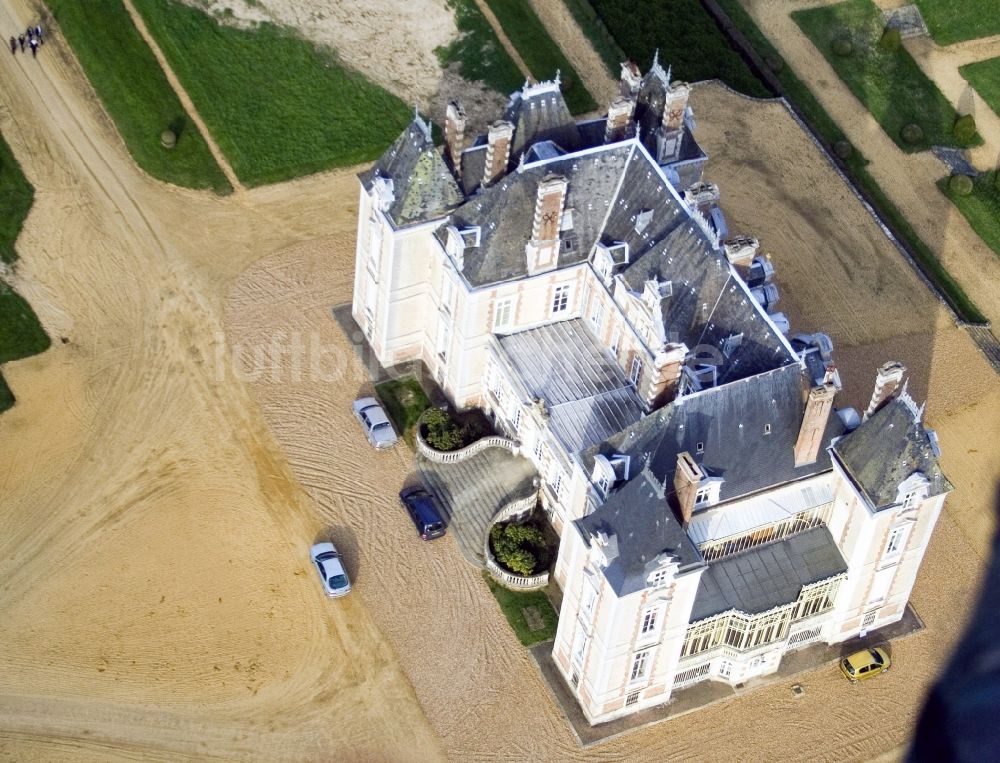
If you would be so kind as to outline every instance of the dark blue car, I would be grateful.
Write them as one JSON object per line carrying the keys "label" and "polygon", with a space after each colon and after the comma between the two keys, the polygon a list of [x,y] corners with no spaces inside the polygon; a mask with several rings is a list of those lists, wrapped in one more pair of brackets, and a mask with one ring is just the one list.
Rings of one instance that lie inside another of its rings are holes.
{"label": "dark blue car", "polygon": [[432,495],[419,486],[403,489],[400,494],[400,499],[422,539],[429,540],[443,536],[447,532],[441,512]]}

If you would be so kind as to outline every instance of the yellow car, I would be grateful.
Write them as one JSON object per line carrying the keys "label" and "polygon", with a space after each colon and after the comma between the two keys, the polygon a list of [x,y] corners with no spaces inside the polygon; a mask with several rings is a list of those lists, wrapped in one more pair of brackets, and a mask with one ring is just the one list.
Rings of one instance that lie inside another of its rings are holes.
{"label": "yellow car", "polygon": [[854,653],[842,659],[840,663],[841,672],[853,683],[873,677],[889,670],[891,663],[888,653],[879,647],[865,649]]}

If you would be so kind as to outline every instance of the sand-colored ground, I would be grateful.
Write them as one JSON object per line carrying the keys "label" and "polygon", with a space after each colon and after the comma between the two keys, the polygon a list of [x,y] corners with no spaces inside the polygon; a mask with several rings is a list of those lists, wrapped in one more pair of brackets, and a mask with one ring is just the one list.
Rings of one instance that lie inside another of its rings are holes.
{"label": "sand-colored ground", "polygon": [[[218,199],[164,187],[138,174],[77,69],[55,41],[34,61],[22,55],[0,62],[0,124],[38,193],[19,245],[22,263],[18,284],[54,336],[68,338],[40,357],[4,367],[20,402],[0,423],[0,757],[11,760],[208,759],[381,760],[579,760],[746,759],[861,760],[903,743],[925,688],[958,631],[982,564],[972,525],[981,521],[996,474],[987,459],[998,395],[976,352],[896,265],[897,255],[864,232],[841,240],[836,258],[874,259],[893,274],[882,287],[912,315],[918,332],[901,321],[888,330],[864,280],[852,287],[853,304],[831,304],[828,321],[804,296],[792,320],[831,331],[846,375],[902,352],[880,352],[879,341],[925,351],[930,418],[942,434],[946,470],[959,487],[930,547],[913,599],[928,629],[894,646],[897,670],[867,687],[851,687],[828,667],[799,678],[807,693],[796,700],[784,684],[581,752],[529,659],[510,631],[476,571],[463,561],[451,538],[421,544],[395,502],[395,492],[412,474],[412,456],[402,447],[383,455],[370,452],[349,414],[348,403],[368,382],[328,308],[350,298],[357,186],[351,174],[329,174]],[[732,221],[748,220],[778,261],[785,291],[806,289],[813,270],[785,265],[823,251],[830,233],[849,229],[865,217],[817,151],[775,104],[753,104],[715,87],[696,91],[702,142],[716,157],[708,174],[722,183]],[[323,601],[304,556],[309,542],[330,532],[344,550],[357,590],[342,602]],[[16,29],[32,17],[27,0],[0,3],[0,22]],[[761,209],[759,189],[781,185],[798,207]],[[737,112],[747,121],[743,135],[706,127]],[[761,167],[739,170],[765,144],[770,152]],[[937,390],[963,384],[953,399]],[[817,267],[820,283],[835,271]]]}
{"label": "sand-colored ground", "polygon": [[948,172],[944,165],[929,152],[906,154],[888,137],[863,105],[846,87],[832,68],[790,17],[791,11],[816,5],[816,0],[742,0],[743,5],[800,78],[807,84],[829,114],[834,118],[850,139],[870,161],[869,172],[978,306],[994,324],[1000,325],[1000,259],[980,239],[953,205],[933,184]]}

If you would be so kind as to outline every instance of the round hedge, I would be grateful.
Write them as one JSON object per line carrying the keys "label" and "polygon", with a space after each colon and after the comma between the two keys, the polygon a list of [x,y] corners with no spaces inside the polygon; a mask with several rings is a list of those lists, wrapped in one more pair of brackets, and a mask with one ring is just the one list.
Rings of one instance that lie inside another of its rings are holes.
{"label": "round hedge", "polygon": [[854,47],[852,41],[846,37],[839,37],[833,41],[832,48],[835,54],[842,57],[848,57],[853,53]]}
{"label": "round hedge", "polygon": [[962,174],[951,175],[949,182],[949,187],[952,192],[960,196],[966,196],[970,195],[973,189],[973,180],[969,176]]}
{"label": "round hedge", "polygon": [[895,52],[899,50],[902,44],[901,34],[899,28],[890,27],[886,27],[880,39],[879,45],[884,51]]}
{"label": "round hedge", "polygon": [[853,147],[847,140],[840,140],[835,142],[833,148],[836,155],[841,159],[845,160],[851,157],[853,153]]}
{"label": "round hedge", "polygon": [[173,130],[167,129],[162,132],[160,136],[160,141],[162,146],[167,149],[172,149],[176,146],[177,136]]}
{"label": "round hedge", "polygon": [[975,138],[976,132],[976,126],[974,118],[971,114],[967,114],[958,118],[953,127],[953,134],[958,140],[965,143],[970,142]]}
{"label": "round hedge", "polygon": [[918,125],[914,123],[910,123],[901,128],[901,136],[904,142],[911,145],[915,145],[920,143],[923,141],[924,135],[922,128]]}

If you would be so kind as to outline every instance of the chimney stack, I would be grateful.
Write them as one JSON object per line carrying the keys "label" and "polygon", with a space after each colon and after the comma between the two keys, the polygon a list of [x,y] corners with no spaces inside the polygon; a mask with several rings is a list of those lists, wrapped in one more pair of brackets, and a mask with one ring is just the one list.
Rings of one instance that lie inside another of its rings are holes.
{"label": "chimney stack", "polygon": [[646,402],[650,408],[656,408],[674,399],[684,363],[689,351],[687,345],[682,343],[666,343],[660,351],[655,354],[653,363],[654,369]]}
{"label": "chimney stack", "polygon": [[794,463],[796,467],[808,464],[814,463],[817,459],[837,389],[833,383],[826,383],[822,385],[814,387],[809,391],[798,438],[794,448]]}
{"label": "chimney stack", "polygon": [[625,97],[619,97],[612,102],[608,111],[605,134],[605,142],[609,143],[623,140],[627,137],[635,103],[633,99]]}
{"label": "chimney stack", "polygon": [[565,178],[554,173],[544,177],[538,185],[531,240],[526,246],[527,265],[529,276],[552,269],[558,264],[560,228],[568,184]]}
{"label": "chimney stack", "polygon": [[488,143],[483,182],[483,186],[488,186],[503,176],[506,172],[509,160],[514,127],[508,122],[500,120],[493,123],[488,130],[487,143]]}
{"label": "chimney stack", "polygon": [[880,367],[877,372],[875,387],[869,404],[863,416],[863,421],[869,418],[887,402],[893,398],[901,384],[907,368],[897,361],[889,361]]}
{"label": "chimney stack", "polygon": [[465,139],[466,115],[460,104],[456,101],[452,101],[447,105],[445,119],[445,141],[448,158],[453,172],[457,175],[461,175],[461,162]]}
{"label": "chimney stack", "polygon": [[706,475],[687,451],[678,454],[674,480],[674,489],[678,504],[680,519],[685,527],[689,524],[696,502],[699,485]]}
{"label": "chimney stack", "polygon": [[674,82],[666,94],[663,115],[663,126],[667,131],[679,130],[683,125],[684,114],[687,107],[690,91],[690,87],[684,82]]}
{"label": "chimney stack", "polygon": [[641,86],[641,74],[636,64],[631,61],[621,63],[620,91],[620,95],[625,98],[632,99],[638,94]]}

